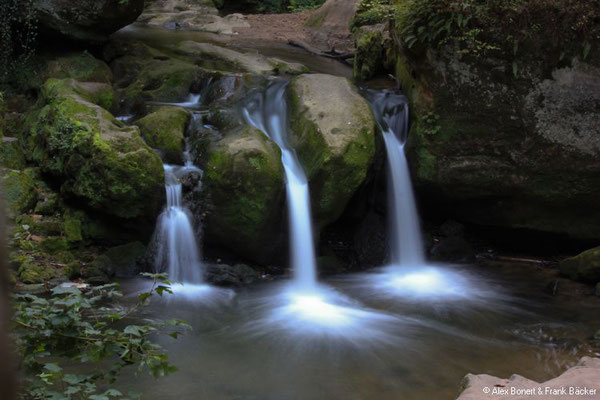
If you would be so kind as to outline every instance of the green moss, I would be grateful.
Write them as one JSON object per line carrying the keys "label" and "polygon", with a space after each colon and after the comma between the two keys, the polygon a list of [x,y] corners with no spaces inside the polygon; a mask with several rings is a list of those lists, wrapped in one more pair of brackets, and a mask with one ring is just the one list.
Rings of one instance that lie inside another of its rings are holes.
{"label": "green moss", "polygon": [[60,236],[58,237],[48,237],[40,243],[40,249],[49,254],[55,254],[66,250],[70,247],[65,237]]}
{"label": "green moss", "polygon": [[117,276],[126,276],[130,277],[135,276],[137,269],[137,263],[144,254],[147,248],[140,242],[132,242],[127,244],[113,247],[107,251],[104,255],[109,258]]}
{"label": "green moss", "polygon": [[568,276],[572,279],[586,282],[595,283],[600,281],[600,246],[586,251],[574,257],[568,258],[559,263],[559,268],[562,273]]}
{"label": "green moss", "polygon": [[19,142],[17,138],[1,137],[0,146],[0,165],[6,168],[17,170],[25,168],[26,160],[23,152]]}
{"label": "green moss", "polygon": [[364,28],[358,30],[355,34],[356,38],[356,49],[353,68],[353,75],[355,79],[364,80],[371,78],[381,71],[382,67],[384,53],[383,38],[383,34],[381,30],[375,29],[375,30]]}
{"label": "green moss", "polygon": [[71,217],[66,217],[64,221],[64,231],[66,238],[68,242],[77,242],[83,240],[82,231],[82,225],[81,220]]}
{"label": "green moss", "polygon": [[184,135],[190,119],[190,114],[187,110],[176,107],[162,107],[141,119],[136,122],[140,129],[143,137],[147,144],[152,147],[159,150],[163,155],[164,160],[168,163],[181,164],[184,148]]}
{"label": "green moss", "polygon": [[84,99],[100,106],[105,109],[110,109],[114,101],[114,92],[111,84],[91,82],[80,82],[73,79],[55,79],[54,78],[46,81],[42,87],[42,93],[43,97],[49,100],[72,95],[77,95]]}
{"label": "green moss", "polygon": [[4,198],[10,214],[14,217],[19,214],[32,210],[35,206],[37,201],[37,194],[35,186],[35,182],[31,175],[26,171],[9,170],[4,173],[3,178],[3,186]]}
{"label": "green moss", "polygon": [[224,242],[230,243],[239,253],[254,254],[260,252],[261,241],[266,240],[266,236],[273,233],[273,221],[280,216],[280,205],[283,198],[283,172],[280,159],[281,155],[276,146],[268,141],[261,132],[248,126],[244,126],[232,131],[227,132],[221,141],[212,143],[209,147],[203,182],[204,192],[203,209],[208,209],[205,227],[208,237],[218,238]]}
{"label": "green moss", "polygon": [[59,81],[48,81],[47,90],[43,91],[45,105],[31,115],[27,140],[33,160],[39,164],[44,172],[62,181],[61,192],[76,197],[85,202],[88,207],[123,218],[137,218],[143,216],[154,218],[162,202],[163,182],[163,168],[159,158],[142,140],[136,127],[123,127],[106,110],[82,99],[76,90],[70,91],[62,87],[60,91],[52,89],[62,85]]}
{"label": "green moss", "polygon": [[57,58],[48,62],[43,75],[45,79],[52,78],[56,78],[60,79],[69,78],[84,82],[97,82],[110,83],[112,79],[112,73],[107,64],[102,61],[95,58],[87,52],[83,52],[63,57]]}
{"label": "green moss", "polygon": [[418,157],[418,163],[417,174],[420,180],[425,181],[434,181],[437,176],[437,162],[436,157],[429,152],[426,148],[420,148],[417,153]]}
{"label": "green moss", "polygon": [[45,268],[34,261],[34,260],[27,257],[23,257],[17,271],[17,274],[19,281],[28,284],[42,283],[51,279],[55,276],[55,270],[49,267]]}

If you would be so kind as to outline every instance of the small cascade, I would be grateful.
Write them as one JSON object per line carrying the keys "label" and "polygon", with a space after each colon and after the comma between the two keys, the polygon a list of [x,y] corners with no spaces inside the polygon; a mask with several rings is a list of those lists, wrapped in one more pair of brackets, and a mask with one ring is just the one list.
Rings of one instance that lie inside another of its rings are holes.
{"label": "small cascade", "polygon": [[275,81],[264,92],[260,92],[250,99],[243,111],[244,118],[248,124],[260,130],[278,145],[282,153],[282,161],[285,173],[290,237],[291,263],[296,285],[303,290],[313,290],[317,284],[316,264],[308,180],[295,151],[288,142],[287,106],[285,96],[287,82],[281,81]]}
{"label": "small cascade", "polygon": [[166,270],[171,281],[192,284],[198,284],[203,282],[203,268],[189,210],[183,205],[182,186],[180,179],[191,172],[203,172],[191,162],[188,149],[184,154],[185,166],[164,165],[165,177],[165,186],[167,198],[167,203],[159,218],[156,232],[158,245],[158,249],[155,262],[157,271]]}
{"label": "small cascade", "polygon": [[404,149],[408,134],[409,120],[409,109],[407,97],[390,91],[368,91],[367,96],[383,135],[388,159],[388,209],[390,221],[390,239],[391,261],[392,266],[413,267],[424,265],[425,261],[420,225],[411,181],[409,168]]}

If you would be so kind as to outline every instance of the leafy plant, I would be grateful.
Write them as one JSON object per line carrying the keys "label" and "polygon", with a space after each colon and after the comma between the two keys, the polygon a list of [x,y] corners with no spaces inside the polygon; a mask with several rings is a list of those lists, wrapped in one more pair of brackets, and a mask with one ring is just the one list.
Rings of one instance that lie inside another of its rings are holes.
{"label": "leafy plant", "polygon": [[[138,371],[146,370],[156,378],[175,372],[177,368],[169,363],[167,352],[152,340],[153,336],[163,332],[176,339],[189,326],[186,322],[178,320],[154,321],[132,324],[133,315],[139,308],[148,304],[153,296],[171,292],[170,283],[164,274],[143,274],[153,279],[152,287],[148,291],[138,295],[137,302],[131,307],[120,308],[114,307],[111,301],[122,296],[115,284],[93,287],[84,291],[74,287],[56,287],[47,298],[29,294],[15,295],[14,316],[15,338],[22,357],[26,383],[23,398],[32,399],[73,400],[77,399],[106,400],[113,398],[125,399],[124,395],[116,389],[106,386],[114,383],[123,369],[127,367],[136,367]],[[83,374],[75,374],[74,363],[83,363],[90,372]]]}

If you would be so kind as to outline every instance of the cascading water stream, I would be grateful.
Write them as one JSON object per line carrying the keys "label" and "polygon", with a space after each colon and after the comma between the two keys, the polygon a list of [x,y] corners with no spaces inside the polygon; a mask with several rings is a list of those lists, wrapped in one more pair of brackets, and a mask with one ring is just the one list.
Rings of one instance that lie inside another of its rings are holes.
{"label": "cascading water stream", "polygon": [[244,118],[248,124],[260,130],[278,145],[282,153],[282,161],[285,173],[290,237],[291,263],[296,285],[305,292],[316,288],[316,258],[315,253],[308,181],[296,153],[288,141],[287,106],[285,96],[287,82],[278,81],[273,83],[263,92],[257,93],[247,104],[243,111]]}
{"label": "cascading water stream", "polygon": [[425,261],[419,221],[408,165],[404,149],[408,134],[409,116],[408,100],[405,96],[388,91],[368,91],[367,96],[383,135],[387,154],[389,175],[388,182],[388,211],[390,215],[390,239],[391,265],[397,267],[413,267],[425,265]]}
{"label": "cascading water stream", "polygon": [[167,205],[159,217],[156,234],[157,234],[158,249],[156,257],[156,270],[162,270],[166,269],[170,280],[174,282],[193,284],[203,283],[203,270],[196,239],[189,210],[183,205],[181,177],[191,172],[202,172],[194,166],[189,157],[187,150],[184,154],[186,160],[184,166],[164,165],[165,179],[165,186],[167,198]]}

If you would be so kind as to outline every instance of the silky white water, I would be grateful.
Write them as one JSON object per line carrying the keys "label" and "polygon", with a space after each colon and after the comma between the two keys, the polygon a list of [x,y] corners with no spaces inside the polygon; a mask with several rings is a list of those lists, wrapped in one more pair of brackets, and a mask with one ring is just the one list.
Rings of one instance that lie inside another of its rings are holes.
{"label": "silky white water", "polygon": [[390,237],[390,259],[392,266],[405,267],[413,267],[425,264],[423,244],[421,232],[409,168],[404,149],[408,132],[409,113],[408,102],[405,96],[387,91],[376,92],[372,91],[367,94],[374,113],[383,135],[386,149],[388,165],[388,205]]}
{"label": "silky white water", "polygon": [[170,281],[188,284],[197,284],[202,283],[203,273],[201,260],[189,210],[183,205],[182,196],[182,185],[179,178],[187,173],[194,171],[200,171],[191,163],[186,153],[186,166],[182,167],[170,165],[164,165],[167,203],[165,208],[159,217],[157,231],[158,250],[156,257],[156,269],[160,271],[166,268]]}
{"label": "silky white water", "polygon": [[315,253],[308,181],[302,166],[293,148],[288,144],[287,106],[285,96],[286,82],[279,81],[273,83],[263,92],[258,93],[251,99],[243,110],[244,118],[248,124],[260,130],[276,143],[281,150],[283,167],[285,172],[290,238],[291,265],[296,286],[304,291],[315,289],[317,280],[316,273],[316,258]]}

